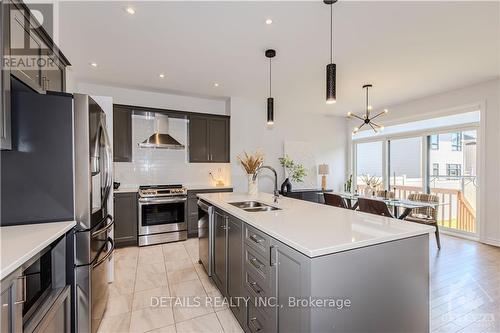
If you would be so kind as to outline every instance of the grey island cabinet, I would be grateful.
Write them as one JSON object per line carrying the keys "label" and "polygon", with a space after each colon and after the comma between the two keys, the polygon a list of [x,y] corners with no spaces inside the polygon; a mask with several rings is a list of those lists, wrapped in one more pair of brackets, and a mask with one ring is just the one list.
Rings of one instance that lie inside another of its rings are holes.
{"label": "grey island cabinet", "polygon": [[[215,207],[214,229],[214,281],[223,295],[229,298],[231,308],[245,332],[429,332],[429,264],[428,238],[433,229],[396,220],[288,198],[280,198],[279,203],[274,205],[271,194],[260,194],[257,198],[235,193],[225,193],[221,195],[199,194],[200,199]],[[253,212],[238,208],[228,203],[250,200],[276,206],[281,210]]]}

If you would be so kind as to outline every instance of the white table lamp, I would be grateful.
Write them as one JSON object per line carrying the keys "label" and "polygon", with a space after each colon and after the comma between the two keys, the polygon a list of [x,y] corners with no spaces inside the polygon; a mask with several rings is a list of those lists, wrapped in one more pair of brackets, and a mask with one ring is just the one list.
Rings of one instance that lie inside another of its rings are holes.
{"label": "white table lamp", "polygon": [[329,165],[327,164],[320,164],[318,167],[318,174],[321,175],[322,175],[322,183],[321,181],[322,190],[325,191],[326,189],[326,175],[330,174],[329,173]]}

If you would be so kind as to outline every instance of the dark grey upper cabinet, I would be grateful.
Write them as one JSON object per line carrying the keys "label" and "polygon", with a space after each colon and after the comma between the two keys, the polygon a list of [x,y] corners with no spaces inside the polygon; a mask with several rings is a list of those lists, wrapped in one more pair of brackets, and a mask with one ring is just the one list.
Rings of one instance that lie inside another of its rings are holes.
{"label": "dark grey upper cabinet", "polygon": [[229,162],[229,122],[227,118],[217,119],[219,118],[209,119],[209,158],[210,162],[215,162],[220,163]]}
{"label": "dark grey upper cabinet", "polygon": [[113,151],[114,155],[113,158],[114,162],[132,162],[132,110],[130,109],[114,105],[113,110]]}
{"label": "dark grey upper cabinet", "polygon": [[208,134],[209,126],[209,119],[205,117],[190,117],[189,122],[189,162],[207,162],[209,159],[209,132]]}
{"label": "dark grey upper cabinet", "polygon": [[32,68],[11,68],[9,72],[14,76],[32,89],[38,92],[50,91],[65,92],[65,69],[69,62],[55,44],[51,38],[31,13],[30,9],[23,3],[18,1],[12,1],[7,4],[10,10],[2,17],[2,30],[9,32],[2,44],[8,47],[8,52],[11,56],[24,57],[39,59]]}
{"label": "dark grey upper cabinet", "polygon": [[114,218],[115,222],[114,229],[114,239],[117,247],[122,246],[138,245],[138,217],[137,196],[137,192],[132,192],[128,193],[114,193]]}
{"label": "dark grey upper cabinet", "polygon": [[192,163],[202,162],[200,163],[229,163],[230,145],[229,133],[230,133],[229,117],[223,116],[189,116],[189,161]]}

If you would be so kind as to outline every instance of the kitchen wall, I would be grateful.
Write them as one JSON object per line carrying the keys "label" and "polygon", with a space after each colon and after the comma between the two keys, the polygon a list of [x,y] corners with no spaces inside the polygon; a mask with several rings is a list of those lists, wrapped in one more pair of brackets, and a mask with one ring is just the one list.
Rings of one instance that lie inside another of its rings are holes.
{"label": "kitchen wall", "polygon": [[[279,186],[284,179],[284,172],[277,159],[283,155],[285,141],[302,141],[313,147],[313,152],[318,164],[325,163],[330,164],[330,173],[327,177],[328,188],[340,189],[346,177],[346,156],[347,134],[345,118],[322,114],[314,110],[309,110],[307,105],[300,105],[300,95],[290,99],[278,93],[275,97],[275,124],[271,127],[266,126],[266,99],[261,97],[243,97],[235,96],[228,99],[214,99],[147,91],[88,83],[72,80],[71,87],[77,92],[108,96],[112,96],[114,103],[174,109],[206,113],[231,115],[231,164],[191,164],[186,162],[183,153],[174,151],[146,152],[134,147],[134,163],[115,163],[115,179],[126,184],[136,184],[162,182],[173,182],[213,184],[208,177],[208,172],[213,171],[227,182],[233,185],[235,191],[247,191],[247,176],[237,160],[237,155],[245,151],[250,152],[260,148],[266,155],[265,163],[277,168]],[[259,187],[261,191],[272,192],[274,180],[266,170],[259,179]],[[171,119],[171,131],[180,131],[176,120]],[[186,133],[179,133],[179,140],[184,143],[183,138]],[[321,183],[318,175],[318,188]],[[149,159],[153,163],[145,163]],[[134,124],[138,123],[134,117]]]}
{"label": "kitchen wall", "polygon": [[[451,91],[438,94],[392,106],[386,106],[391,112],[383,119],[384,126],[392,125],[464,112],[478,106],[481,112],[480,129],[478,145],[479,175],[480,190],[479,201],[479,235],[480,241],[490,244],[500,246],[500,217],[497,206],[500,201],[500,150],[500,79],[496,79],[472,85]],[[348,143],[351,147],[351,139]]]}
{"label": "kitchen wall", "polygon": [[[226,184],[231,185],[231,175],[230,164],[224,163],[217,164],[211,163],[188,163],[187,150],[142,149],[138,147],[137,143],[141,142],[152,134],[154,130],[154,120],[134,115],[132,124],[133,150],[133,161],[129,163],[114,162],[114,180],[120,182],[122,187],[152,184],[160,184],[179,183],[196,186],[213,186],[214,182],[210,176],[211,171],[216,178],[222,179]],[[124,104],[215,114],[227,114],[225,99],[215,99],[173,94],[169,94],[80,82],[74,82],[73,91],[81,93],[113,97],[113,102],[117,104]],[[187,120],[169,118],[169,130],[171,135],[187,147]]]}
{"label": "kitchen wall", "polygon": [[[146,148],[141,148],[137,145],[150,136],[155,130],[154,119],[144,116],[134,115],[132,119],[133,163],[114,163],[115,181],[119,181],[125,186],[149,184],[162,184],[179,183],[187,185],[214,185],[213,180],[209,175],[210,171],[216,178],[221,179],[227,184],[230,184],[231,177],[229,165],[222,163],[218,164],[210,163],[188,163],[187,150],[156,149]],[[169,118],[169,134],[174,138],[187,147],[187,119],[181,119]]]}
{"label": "kitchen wall", "polygon": [[[262,150],[265,154],[265,164],[272,166],[278,171],[278,187],[284,179],[284,172],[279,163],[278,158],[284,155],[284,141],[297,141],[307,143],[311,148],[317,164],[326,163],[330,165],[330,173],[327,178],[328,187],[339,191],[346,177],[346,155],[347,137],[345,117],[337,117],[320,113],[298,105],[297,98],[275,97],[275,124],[271,127],[266,125],[266,98],[253,99],[238,97],[231,97],[230,103],[231,121],[231,161],[232,179],[234,188],[243,191],[247,190],[247,177],[243,169],[238,162],[236,156],[246,151]],[[274,180],[270,172],[266,170],[259,179],[259,187],[261,191],[272,192],[274,185]],[[318,175],[318,188],[321,183]]]}

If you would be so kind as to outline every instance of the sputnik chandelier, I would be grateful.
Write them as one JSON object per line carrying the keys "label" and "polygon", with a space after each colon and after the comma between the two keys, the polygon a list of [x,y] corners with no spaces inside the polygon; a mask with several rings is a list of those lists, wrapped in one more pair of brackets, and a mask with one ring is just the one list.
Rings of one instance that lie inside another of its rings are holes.
{"label": "sputnik chandelier", "polygon": [[369,88],[373,88],[371,84],[363,85],[363,89],[366,89],[366,110],[364,115],[360,116],[352,113],[353,112],[348,112],[347,116],[350,118],[356,118],[362,121],[361,125],[353,129],[352,133],[355,134],[364,126],[370,126],[374,132],[378,133],[380,131],[384,129],[384,127],[372,121],[380,116],[388,113],[387,108],[372,117],[371,116],[372,111],[372,107],[369,103]]}

